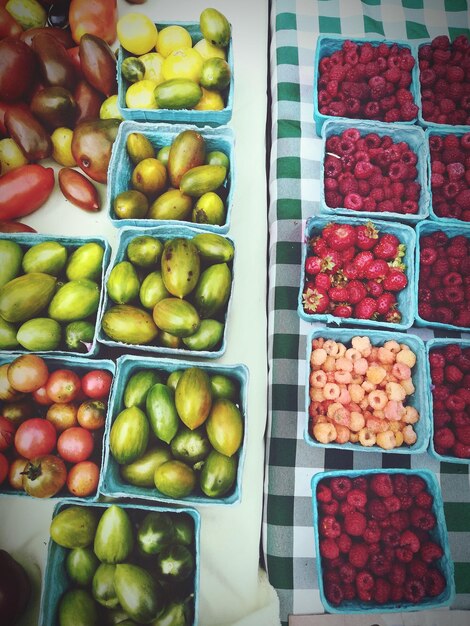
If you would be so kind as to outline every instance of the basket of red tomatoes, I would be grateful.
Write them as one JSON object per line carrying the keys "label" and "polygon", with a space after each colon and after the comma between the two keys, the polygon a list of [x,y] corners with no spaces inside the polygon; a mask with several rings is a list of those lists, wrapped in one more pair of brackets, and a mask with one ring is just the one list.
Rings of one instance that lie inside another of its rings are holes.
{"label": "basket of red tomatoes", "polygon": [[107,360],[90,360],[78,357],[72,359],[55,356],[44,357],[29,353],[11,358],[0,356],[0,495],[27,495],[40,498],[77,498],[89,500],[97,500],[102,461],[104,427],[108,410],[108,401],[115,370],[114,362]]}

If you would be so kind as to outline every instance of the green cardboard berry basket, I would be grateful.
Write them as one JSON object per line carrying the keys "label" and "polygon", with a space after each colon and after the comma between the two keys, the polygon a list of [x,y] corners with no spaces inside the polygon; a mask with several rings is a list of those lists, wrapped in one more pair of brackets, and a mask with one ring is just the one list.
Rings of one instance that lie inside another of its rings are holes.
{"label": "green cardboard berry basket", "polygon": [[[53,354],[68,357],[75,356],[79,357],[84,356],[94,356],[98,353],[99,347],[97,340],[97,329],[103,303],[104,299],[104,278],[111,254],[111,248],[108,242],[103,238],[96,236],[69,236],[22,233],[9,233],[11,234],[0,233],[0,241],[5,240],[16,242],[22,249],[24,253],[33,246],[37,244],[48,242],[56,242],[62,245],[66,248],[68,256],[82,245],[93,242],[101,246],[103,250],[103,258],[101,264],[101,273],[97,282],[100,288],[100,296],[97,313],[86,319],[93,323],[95,328],[93,337],[90,343],[84,343],[82,351],[67,349],[62,335],[61,347],[55,350],[37,351],[38,354]],[[20,353],[31,352],[20,345],[8,351],[10,353]],[[64,283],[68,281],[64,274],[65,268],[59,275],[59,281]],[[37,317],[47,317],[47,306],[42,312],[38,313]],[[67,324],[66,322],[61,322],[62,332]],[[21,269],[20,275],[24,273]]]}
{"label": "green cardboard berry basket", "polygon": [[[126,104],[125,93],[130,84],[122,77],[121,66],[124,59],[132,55],[121,46],[119,46],[117,68],[118,96],[118,107],[124,119],[146,122],[173,122],[190,123],[202,126],[216,126],[227,124],[232,118],[234,94],[234,67],[232,37],[227,48],[227,61],[231,70],[231,82],[224,92],[225,106],[224,110],[214,111],[208,110],[200,111],[192,109],[155,109],[129,108]],[[198,24],[193,22],[174,21],[170,23],[156,23],[158,31],[166,27],[176,25],[183,27],[190,33],[193,45],[203,38]]]}
{"label": "green cardboard berry basket", "polygon": [[[332,448],[362,452],[372,452],[400,454],[417,454],[426,452],[429,443],[430,431],[431,430],[428,397],[430,393],[430,384],[424,343],[420,337],[407,333],[388,332],[383,330],[321,328],[313,330],[309,335],[307,341],[306,368],[305,400],[306,418],[304,432],[304,439],[310,446],[325,449]],[[405,405],[414,407],[419,413],[420,417],[414,426],[418,441],[409,446],[405,444],[390,450],[384,450],[376,444],[369,447],[364,446],[359,443],[348,442],[343,444],[333,442],[324,444],[316,440],[309,431],[309,408],[310,400],[309,391],[310,359],[312,351],[312,341],[320,337],[343,343],[350,348],[352,337],[361,336],[369,337],[373,346],[381,347],[386,341],[396,341],[400,344],[407,344],[416,356],[416,363],[412,370],[412,380],[415,387],[414,393],[407,397]]]}
{"label": "green cardboard berry basket", "polygon": [[[50,538],[48,543],[46,563],[41,593],[39,624],[43,626],[48,626],[58,623],[58,608],[61,597],[71,586],[67,573],[65,563],[69,550],[59,545]],[[118,506],[124,509],[129,514],[133,523],[137,522],[150,512],[163,512],[178,516],[186,516],[192,519],[194,534],[194,545],[195,567],[193,577],[194,594],[191,601],[193,618],[191,626],[198,626],[200,562],[200,514],[196,509],[188,507],[172,508],[140,504],[119,503]],[[86,506],[100,512],[104,512],[112,503],[96,502],[89,506],[82,503],[61,501],[55,505],[52,518],[56,517],[60,512],[71,506]]]}
{"label": "green cardboard berry basket", "polygon": [[[126,355],[118,358],[117,363],[116,378],[105,428],[105,455],[99,489],[101,494],[114,498],[128,498],[145,500],[160,501],[168,503],[196,505],[232,505],[241,502],[243,470],[245,461],[247,441],[247,404],[248,382],[249,375],[247,367],[241,364],[229,365],[171,359],[142,358],[134,355]],[[238,465],[235,483],[228,493],[219,497],[209,497],[198,487],[194,493],[184,498],[177,499],[164,494],[156,488],[137,487],[124,481],[120,473],[119,465],[111,454],[109,444],[111,427],[118,414],[125,408],[123,396],[126,385],[132,375],[141,370],[153,370],[160,373],[163,378],[175,371],[186,369],[190,367],[198,367],[210,375],[221,374],[231,379],[239,387],[239,409],[244,421],[244,430],[242,444],[236,453]]]}
{"label": "green cardboard berry basket", "polygon": [[[355,613],[377,613],[404,612],[439,608],[452,604],[455,594],[454,567],[450,551],[441,491],[435,474],[428,470],[388,469],[363,469],[359,470],[341,470],[320,472],[314,475],[311,480],[313,517],[314,542],[316,554],[316,568],[321,601],[327,611],[331,613]],[[443,556],[438,560],[437,564],[447,583],[443,592],[437,597],[427,597],[419,603],[401,602],[397,604],[390,602],[383,604],[363,602],[358,600],[345,601],[339,606],[333,605],[326,599],[323,578],[323,570],[319,547],[319,533],[318,529],[319,513],[316,495],[317,487],[322,480],[343,476],[350,478],[361,476],[370,476],[381,473],[394,474],[416,475],[422,478],[426,483],[428,492],[433,496],[432,510],[436,518],[436,525],[432,532],[432,538],[442,546]]]}

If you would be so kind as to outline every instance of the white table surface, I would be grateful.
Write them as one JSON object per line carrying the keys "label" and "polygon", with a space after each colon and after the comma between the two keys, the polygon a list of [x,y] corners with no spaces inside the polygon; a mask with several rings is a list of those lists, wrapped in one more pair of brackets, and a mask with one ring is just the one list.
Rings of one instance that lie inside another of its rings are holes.
{"label": "white table surface", "polygon": [[[259,567],[259,557],[264,457],[264,437],[267,409],[266,288],[267,272],[266,257],[267,235],[266,159],[265,131],[267,99],[268,0],[240,0],[236,3],[225,0],[207,4],[207,0],[173,1],[150,0],[140,5],[131,5],[122,0],[118,0],[119,15],[132,11],[144,12],[156,21],[198,21],[201,11],[208,6],[215,7],[227,16],[232,25],[235,74],[234,112],[230,125],[235,131],[236,187],[229,234],[237,246],[237,261],[227,339],[227,351],[218,361],[225,364],[245,363],[250,373],[248,396],[248,439],[242,489],[242,503],[227,507],[201,507],[200,602],[199,625],[204,626],[275,626],[279,624],[277,596]],[[33,583],[33,598],[20,626],[34,626],[38,620],[41,577],[44,572],[50,522],[55,502],[21,497],[1,497],[0,502],[0,547],[9,551],[26,569]],[[23,220],[41,233],[54,234],[92,234],[106,237],[113,248],[117,233],[107,216],[105,206],[98,214],[87,213],[65,201],[57,186],[46,204]],[[99,185],[101,196],[105,200],[105,185]],[[56,172],[60,167],[51,161]]]}

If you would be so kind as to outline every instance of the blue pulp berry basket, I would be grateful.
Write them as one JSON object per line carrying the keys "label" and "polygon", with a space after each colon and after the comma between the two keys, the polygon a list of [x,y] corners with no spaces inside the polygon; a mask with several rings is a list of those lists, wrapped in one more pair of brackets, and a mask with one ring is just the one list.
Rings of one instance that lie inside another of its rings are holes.
{"label": "blue pulp berry basket", "polygon": [[[418,81],[417,83],[418,87],[416,95],[416,103],[418,106],[418,123],[425,128],[436,130],[441,129],[450,132],[457,130],[462,130],[466,132],[470,131],[470,125],[457,125],[441,124],[431,121],[425,120],[422,114],[422,103],[420,81],[420,71],[417,63],[418,69],[417,73],[418,75]],[[416,48],[416,58],[418,58],[420,48],[431,43],[431,41],[427,41],[419,44]]]}
{"label": "blue pulp berry basket", "polygon": [[[382,331],[323,328],[312,331],[307,340],[305,401],[306,417],[304,439],[310,446],[324,448],[333,448],[356,451],[407,454],[425,453],[429,443],[430,431],[430,417],[428,399],[430,392],[430,385],[426,359],[424,342],[416,335]],[[310,359],[312,351],[312,340],[322,337],[342,343],[351,348],[351,339],[356,336],[368,336],[373,346],[381,347],[386,341],[396,341],[401,344],[407,344],[416,356],[416,363],[412,370],[412,380],[415,387],[415,392],[407,397],[405,405],[413,406],[420,413],[420,418],[414,427],[418,440],[411,446],[404,445],[390,450],[384,450],[376,444],[369,447],[363,446],[359,443],[333,443],[324,444],[317,441],[309,432],[309,410],[310,398],[309,393]]]}
{"label": "blue pulp berry basket", "polygon": [[[116,139],[113,145],[109,168],[109,178],[107,188],[107,208],[110,219],[114,226],[119,228],[129,226],[145,228],[169,225],[190,225],[194,228],[199,228],[212,232],[223,234],[229,230],[235,183],[234,135],[232,129],[227,127],[209,128],[202,128],[178,124],[161,124],[124,121],[120,125]],[[230,167],[224,187],[227,192],[227,197],[225,201],[226,211],[226,219],[223,225],[200,224],[186,220],[160,220],[144,218],[140,219],[119,219],[113,208],[113,203],[117,195],[132,188],[131,183],[131,177],[134,165],[130,159],[126,147],[127,138],[132,133],[141,133],[150,141],[156,150],[171,144],[178,134],[186,130],[196,130],[204,139],[207,153],[214,151],[221,151],[229,157]]]}
{"label": "blue pulp berry basket", "polygon": [[[460,458],[450,455],[444,455],[437,452],[434,445],[434,411],[432,394],[431,391],[428,395],[429,408],[430,414],[430,424],[431,428],[430,437],[430,441],[428,451],[432,456],[441,462],[468,464],[470,463],[470,459]],[[461,339],[435,338],[426,342],[426,355],[428,368],[430,371],[429,358],[430,354],[436,349],[458,343],[463,348],[470,348],[470,340]],[[430,382],[432,383],[431,377]]]}
{"label": "blue pulp berry basket", "polygon": [[470,126],[467,131],[462,127],[455,126],[437,125],[427,128],[425,131],[426,142],[428,146],[428,173],[427,180],[429,199],[430,197],[429,215],[430,219],[447,226],[458,225],[467,225],[467,223],[456,218],[441,217],[436,214],[433,207],[433,194],[431,184],[431,154],[429,148],[429,138],[436,135],[444,137],[452,134],[460,137],[470,131]]}
{"label": "blue pulp berry basket", "polygon": [[[225,108],[221,110],[208,110],[200,111],[192,109],[155,109],[129,108],[126,104],[126,91],[130,84],[122,75],[121,66],[124,59],[132,55],[121,46],[118,52],[117,71],[118,93],[118,107],[124,119],[149,122],[175,122],[190,123],[203,126],[217,126],[226,124],[230,121],[233,111],[234,89],[234,67],[232,37],[226,50],[227,61],[231,71],[231,82],[224,92]],[[156,23],[158,31],[169,26],[177,25],[186,29],[191,36],[193,46],[203,38],[198,24],[191,22],[174,21],[170,23]]]}
{"label": "blue pulp berry basket", "polygon": [[[240,502],[241,498],[243,469],[246,451],[247,431],[246,421],[247,417],[247,401],[248,369],[243,365],[222,365],[170,359],[161,360],[150,358],[141,358],[131,355],[118,357],[117,364],[116,379],[110,404],[110,409],[105,429],[105,456],[99,490],[103,495],[115,498],[138,498],[144,500],[159,500],[170,503],[202,505],[231,505]],[[153,370],[161,373],[163,378],[178,370],[183,370],[190,367],[197,367],[205,371],[210,375],[219,374],[227,376],[237,384],[240,390],[240,401],[239,408],[245,423],[242,445],[237,453],[238,463],[236,481],[231,491],[225,495],[217,498],[207,496],[200,490],[189,496],[179,499],[175,499],[164,494],[156,488],[145,488],[134,486],[124,481],[120,475],[119,466],[110,452],[109,441],[112,424],[119,413],[124,409],[123,396],[126,385],[132,375],[141,370]]]}
{"label": "blue pulp berry basket", "polygon": [[[320,213],[332,216],[340,215],[366,217],[373,220],[377,218],[382,219],[390,219],[406,223],[413,224],[429,216],[429,206],[430,202],[427,177],[428,147],[423,130],[418,127],[400,124],[391,125],[384,122],[361,120],[346,120],[342,118],[337,120],[331,119],[325,122],[321,130],[322,142],[322,162],[320,174]],[[370,133],[375,133],[381,137],[388,136],[392,138],[395,143],[405,141],[418,157],[417,168],[418,172],[417,181],[421,186],[421,190],[417,214],[404,214],[386,211],[382,212],[358,211],[342,207],[332,208],[328,206],[325,199],[324,177],[324,161],[326,153],[326,141],[329,137],[340,134],[344,131],[352,128],[357,129],[363,137]]]}
{"label": "blue pulp berry basket", "polygon": [[[317,135],[321,136],[321,130],[324,122],[330,119],[352,119],[350,118],[337,118],[319,113],[318,101],[318,79],[320,75],[319,66],[320,62],[323,57],[328,56],[341,49],[344,42],[348,40],[358,44],[371,43],[374,47],[384,43],[388,45],[397,44],[401,47],[408,48],[416,61],[411,73],[412,77],[412,81],[409,88],[414,100],[415,104],[418,104],[419,89],[416,47],[408,42],[399,40],[357,38],[353,37],[347,38],[339,36],[329,35],[319,35],[317,42],[314,61],[313,107],[314,109],[314,118]],[[407,121],[400,121],[401,124],[412,125],[417,121],[417,116],[413,120]]]}
{"label": "blue pulp berry basket", "polygon": [[[191,350],[185,347],[177,348],[171,348],[155,344],[128,344],[112,340],[104,332],[101,324],[104,313],[114,304],[106,292],[99,320],[98,341],[104,345],[121,348],[125,350],[134,349],[151,353],[160,353],[168,355],[180,355],[213,358],[221,356],[226,351],[226,330],[232,298],[231,294],[225,307],[224,322],[224,331],[220,345],[213,350]],[[158,226],[153,228],[143,229],[132,227],[120,229],[115,256],[109,266],[103,283],[106,285],[110,274],[115,264],[127,259],[126,252],[128,244],[135,238],[143,235],[154,237],[163,242],[178,237],[190,239],[195,236],[205,232],[188,226]],[[232,294],[234,273],[233,268],[234,259],[229,264],[232,274]],[[233,241],[227,237],[226,238],[233,246]],[[136,306],[140,306],[137,302]]]}
{"label": "blue pulp berry basket", "polygon": [[[316,555],[316,568],[321,601],[328,612],[335,613],[373,613],[404,612],[420,610],[427,610],[451,605],[455,596],[454,567],[450,552],[448,537],[441,492],[435,474],[428,470],[388,469],[363,469],[359,470],[343,470],[320,472],[314,475],[311,480],[314,536]],[[435,598],[427,598],[418,604],[405,602],[380,604],[357,601],[345,601],[339,606],[332,605],[326,598],[323,580],[323,571],[319,547],[319,533],[318,529],[319,515],[316,493],[318,485],[321,481],[342,476],[353,478],[360,476],[369,476],[383,473],[392,474],[418,475],[426,482],[428,492],[433,496],[433,503],[432,510],[436,518],[436,525],[432,532],[433,540],[440,544],[444,553],[437,563],[447,583],[443,592]]]}
{"label": "blue pulp berry basket", "polygon": [[[86,345],[83,351],[68,350],[65,348],[47,351],[38,351],[37,354],[52,354],[66,357],[73,356],[95,356],[100,348],[97,342],[97,321],[100,317],[104,299],[103,286],[104,277],[111,255],[111,248],[108,242],[104,238],[93,236],[67,236],[24,233],[9,233],[11,234],[0,233],[0,240],[8,240],[13,241],[20,245],[24,252],[36,244],[53,241],[62,245],[66,248],[68,256],[82,245],[92,242],[99,244],[102,248],[104,252],[101,267],[101,274],[99,280],[97,281],[100,286],[100,298],[97,313],[91,317],[91,321],[95,323],[95,329],[92,342]],[[31,352],[20,345],[18,347],[8,351],[10,353],[24,353]],[[40,313],[35,317],[47,317],[47,307],[46,310]],[[67,323],[60,323],[64,329]],[[64,277],[63,282],[69,280]],[[21,269],[20,275],[24,273]],[[62,270],[61,276],[65,274]]]}
{"label": "blue pulp berry basket", "polygon": [[415,272],[415,280],[416,288],[413,292],[413,307],[416,311],[415,316],[415,324],[420,327],[432,327],[464,332],[470,330],[470,327],[463,327],[425,319],[420,316],[418,310],[418,294],[419,284],[420,262],[420,238],[424,235],[428,235],[437,231],[442,231],[446,233],[448,237],[463,235],[470,239],[470,226],[463,223],[460,225],[446,225],[436,221],[426,220],[417,225],[416,232]]}
{"label": "blue pulp berry basket", "polygon": [[[66,560],[69,550],[59,545],[53,540],[49,539],[44,577],[41,593],[39,624],[46,626],[58,623],[57,618],[59,603],[62,596],[71,586],[66,569]],[[161,506],[151,506],[140,504],[119,503],[118,506],[126,511],[131,517],[133,521],[141,521],[149,512],[169,513],[176,516],[189,516],[193,520],[195,568],[193,576],[194,596],[192,601],[194,618],[190,626],[197,626],[198,622],[199,602],[200,554],[200,515],[198,511],[190,507],[172,508]],[[62,511],[72,506],[86,506],[93,509],[98,513],[104,513],[106,509],[110,507],[112,503],[95,503],[91,506],[76,502],[71,503],[59,502],[55,507],[53,513],[53,519]]]}
{"label": "blue pulp berry basket", "polygon": [[341,318],[328,314],[310,314],[305,312],[302,303],[302,296],[305,279],[305,263],[308,253],[308,242],[314,235],[319,234],[328,223],[349,224],[356,226],[360,224],[367,224],[370,220],[358,218],[347,218],[339,216],[333,220],[327,217],[315,216],[307,220],[302,250],[301,269],[301,277],[297,309],[299,317],[308,322],[317,322],[334,323],[340,325],[354,325],[370,327],[372,326],[395,330],[404,330],[411,327],[414,321],[416,305],[413,301],[413,295],[415,291],[414,253],[416,237],[414,229],[406,225],[388,221],[372,220],[374,224],[380,233],[390,233],[396,235],[402,244],[407,247],[403,261],[406,267],[406,275],[408,279],[408,284],[398,295],[398,308],[402,315],[402,320],[398,323],[370,319],[346,318]]}
{"label": "blue pulp berry basket", "polygon": [[[113,376],[113,383],[110,391],[106,415],[107,421],[110,410],[110,402],[114,385],[114,377],[116,369],[115,362],[107,359],[88,359],[85,357],[63,357],[56,355],[42,355],[50,372],[62,369],[69,369],[74,371],[81,377],[86,373],[93,370],[104,370],[110,372]],[[49,499],[57,499],[78,501],[93,502],[97,500],[99,496],[99,489],[92,495],[85,497],[77,497],[70,493],[65,486],[57,495]],[[101,449],[99,455],[94,455],[89,459],[95,461],[100,467],[100,479],[104,467],[105,445],[104,447],[105,427],[101,433],[102,439],[100,446]],[[5,480],[0,489],[0,496],[5,495],[11,496],[30,497],[26,492],[11,488]],[[0,355],[0,365],[12,362],[17,355],[10,354],[10,356]],[[95,445],[98,450],[98,440],[95,436]]]}

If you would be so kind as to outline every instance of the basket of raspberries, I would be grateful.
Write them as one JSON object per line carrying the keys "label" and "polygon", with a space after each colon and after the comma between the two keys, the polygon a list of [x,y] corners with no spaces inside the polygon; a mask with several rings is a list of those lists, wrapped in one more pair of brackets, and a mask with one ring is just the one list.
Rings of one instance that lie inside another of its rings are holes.
{"label": "basket of raspberries", "polygon": [[320,185],[320,214],[353,215],[363,217],[398,220],[407,223],[415,223],[429,216],[429,193],[427,183],[428,146],[423,129],[416,126],[396,125],[368,121],[328,120],[322,129],[324,157]]}
{"label": "basket of raspberries", "polygon": [[415,231],[407,225],[377,221],[372,222],[365,219],[336,217],[334,221],[321,217],[315,217],[307,220],[302,258],[302,272],[298,303],[298,315],[306,321],[345,322],[361,325],[386,327],[390,329],[407,329],[414,323],[414,313],[411,295],[414,290],[414,263]]}
{"label": "basket of raspberries", "polygon": [[308,379],[306,386],[306,414],[307,420],[304,438],[309,445],[353,450],[390,452],[407,454],[426,452],[429,443],[430,429],[428,406],[429,381],[426,364],[425,347],[422,339],[411,334],[362,329],[359,335],[355,329],[342,329],[324,328],[314,330],[309,337],[307,353]]}
{"label": "basket of raspberries", "polygon": [[436,221],[423,221],[416,228],[417,241],[416,254],[417,291],[415,293],[417,307],[416,324],[420,326],[429,326],[461,331],[470,329],[470,226],[442,226]]}
{"label": "basket of raspberries", "polygon": [[470,223],[470,132],[435,128],[425,130],[429,147],[430,161],[430,172],[428,178],[428,183],[430,187],[431,201],[430,215],[432,219],[453,224],[457,224],[461,221]]}
{"label": "basket of raspberries", "polygon": [[314,102],[314,114],[318,135],[325,120],[335,117],[376,120],[390,123],[401,122],[412,124],[418,119],[418,89],[417,65],[409,43],[385,40],[374,42],[363,39],[347,39],[325,35],[318,38],[315,61]]}
{"label": "basket of raspberries", "polygon": [[390,469],[386,470],[336,471],[316,473],[311,480],[316,558],[320,595],[326,610],[332,613],[384,612],[422,610],[449,605],[455,594],[454,571],[450,554],[441,494],[434,474],[427,470]]}
{"label": "basket of raspberries", "polygon": [[435,339],[428,341],[426,346],[432,385],[432,434],[430,452],[440,461],[463,463],[470,463],[470,341],[460,339],[458,344],[454,339]]}
{"label": "basket of raspberries", "polygon": [[429,42],[419,45],[418,50],[419,84],[420,88],[419,97],[419,121],[423,126],[435,127],[442,125],[463,126],[470,125],[470,82],[469,78],[470,58],[470,40],[467,35],[461,34],[451,42],[447,35],[438,35]]}

